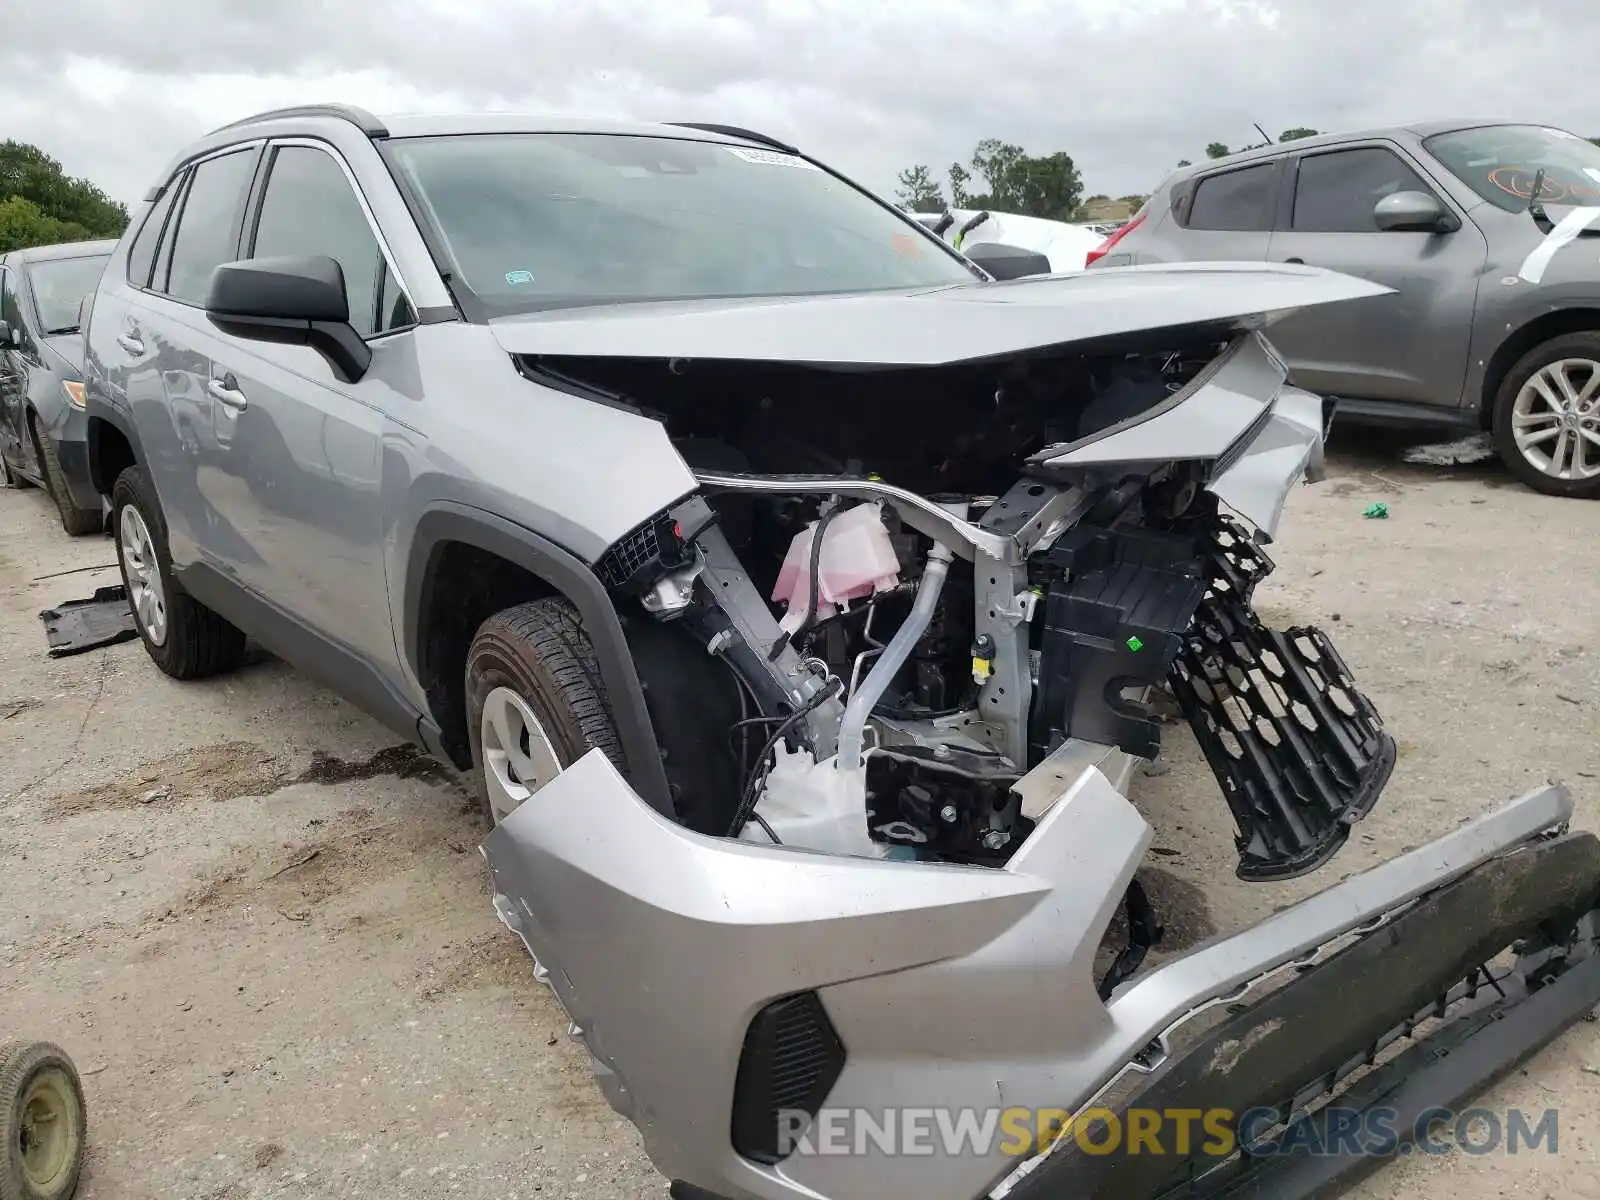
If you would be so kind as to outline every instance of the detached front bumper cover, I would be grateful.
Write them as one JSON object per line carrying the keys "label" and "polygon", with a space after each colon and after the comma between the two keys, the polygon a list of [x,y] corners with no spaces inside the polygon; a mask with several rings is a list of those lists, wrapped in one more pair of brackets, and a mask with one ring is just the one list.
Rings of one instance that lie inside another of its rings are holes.
{"label": "detached front bumper cover", "polygon": [[[815,994],[847,1055],[825,1107],[874,1113],[899,1106],[979,1113],[998,1107],[1082,1109],[1144,1054],[1144,1069],[1164,1067],[1169,1033],[1204,1006],[1247,1000],[1251,988],[1349,934],[1365,934],[1356,944],[1388,945],[1390,923],[1413,910],[1420,945],[1440,940],[1440,964],[1415,973],[1431,988],[1479,946],[1452,933],[1462,913],[1416,904],[1567,823],[1573,806],[1563,788],[1543,788],[1229,937],[1191,951],[1127,985],[1107,1003],[1097,996],[1093,955],[1151,839],[1147,824],[1097,767],[1041,763],[1059,797],[1003,870],[843,858],[695,835],[648,809],[600,753],[588,754],[519,808],[484,842],[501,915],[529,946],[596,1060],[607,1095],[641,1130],[649,1156],[666,1176],[731,1200],[869,1200],[892,1194],[927,1200],[968,1200],[986,1195],[1019,1165],[998,1143],[987,1153],[886,1154],[873,1144],[850,1156],[796,1156],[768,1165],[741,1158],[732,1148],[735,1084],[750,1021],[776,999]],[[1326,1032],[1296,1050],[1339,1058],[1386,1033],[1399,998],[1415,1007],[1404,953],[1376,957],[1385,977],[1370,980],[1378,997],[1393,989],[1395,1004],[1341,1013],[1340,987],[1327,990]],[[1457,903],[1519,919],[1547,881],[1513,866],[1515,854],[1489,872],[1490,898]],[[1575,858],[1573,895],[1582,894],[1585,866]]]}

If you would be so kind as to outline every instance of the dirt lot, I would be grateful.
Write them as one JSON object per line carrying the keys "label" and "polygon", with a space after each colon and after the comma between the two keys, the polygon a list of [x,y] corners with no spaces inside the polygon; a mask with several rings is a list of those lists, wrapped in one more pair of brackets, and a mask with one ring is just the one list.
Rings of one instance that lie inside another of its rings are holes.
{"label": "dirt lot", "polygon": [[[206,685],[178,685],[159,677],[137,642],[55,662],[47,658],[38,611],[116,579],[108,539],[67,540],[38,492],[0,492],[0,1036],[49,1037],[66,1045],[84,1070],[92,1123],[86,1200],[261,1200],[268,1197],[664,1197],[633,1132],[606,1108],[552,998],[533,982],[525,952],[492,915],[477,843],[483,831],[464,792],[353,709],[269,659]],[[1401,762],[1380,807],[1323,877],[1295,886],[1246,886],[1233,879],[1227,811],[1186,734],[1174,735],[1169,773],[1142,781],[1137,798],[1158,829],[1158,894],[1178,944],[1257,920],[1283,901],[1430,837],[1512,794],[1557,777],[1575,786],[1584,827],[1600,815],[1600,504],[1552,502],[1520,489],[1494,468],[1421,469],[1400,464],[1391,450],[1365,443],[1336,452],[1331,480],[1297,493],[1281,534],[1280,569],[1259,595],[1270,618],[1326,626],[1401,742]],[[1600,1024],[1582,1026],[1484,1099],[1490,1106],[1561,1107],[1559,1153],[1411,1159],[1381,1173],[1359,1194],[1383,1198],[1600,1197]],[[1389,520],[1362,519],[1373,501],[1389,505]]]}

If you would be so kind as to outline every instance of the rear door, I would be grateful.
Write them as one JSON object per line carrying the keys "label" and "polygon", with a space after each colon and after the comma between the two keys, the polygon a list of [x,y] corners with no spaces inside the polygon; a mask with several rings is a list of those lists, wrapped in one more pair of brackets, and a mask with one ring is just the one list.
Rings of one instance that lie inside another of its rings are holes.
{"label": "rear door", "polygon": [[[211,429],[210,362],[221,335],[205,316],[204,306],[214,268],[237,257],[245,205],[263,145],[257,141],[219,151],[191,165],[174,200],[145,285],[130,292],[128,304],[114,316],[96,317],[96,326],[115,320],[116,353],[127,378],[127,397],[165,517],[173,560],[180,567],[201,559],[237,581],[239,564],[250,557],[249,537],[226,520],[214,500],[219,454]],[[130,254],[130,269],[144,261],[142,240]]]}
{"label": "rear door", "polygon": [[1144,237],[1129,236],[1116,248],[1134,251],[1134,261],[1141,263],[1196,261],[1262,262],[1267,255],[1272,206],[1280,164],[1278,160],[1267,160],[1201,175],[1174,187],[1171,205],[1161,226]]}
{"label": "rear door", "polygon": [[[1288,360],[1294,382],[1310,391],[1342,398],[1457,406],[1465,380],[1473,311],[1488,248],[1484,236],[1393,142],[1373,141],[1299,155],[1289,160],[1268,253],[1270,261],[1308,264],[1365,278],[1395,289],[1396,294],[1313,308],[1280,320],[1267,331],[1270,340]],[[1385,195],[1412,190],[1435,196],[1460,222],[1453,232],[1379,231],[1373,209]]]}

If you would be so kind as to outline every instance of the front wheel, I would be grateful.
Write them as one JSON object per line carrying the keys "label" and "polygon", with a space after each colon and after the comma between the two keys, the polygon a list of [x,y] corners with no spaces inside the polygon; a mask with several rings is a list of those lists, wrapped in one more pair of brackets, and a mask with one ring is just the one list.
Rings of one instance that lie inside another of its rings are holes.
{"label": "front wheel", "polygon": [[78,508],[72,500],[65,473],[53,444],[41,429],[36,417],[31,419],[32,432],[47,491],[57,508],[65,532],[71,537],[104,532],[104,515],[98,506],[92,510]]}
{"label": "front wheel", "polygon": [[624,763],[620,738],[611,716],[594,650],[576,609],[564,599],[549,598],[522,604],[488,617],[471,642],[467,656],[465,686],[469,735],[484,817],[494,826],[591,748],[599,747],[620,771]]}
{"label": "front wheel", "polygon": [[1534,348],[1514,365],[1497,392],[1493,414],[1493,434],[1496,451],[1515,476],[1534,490],[1557,497],[1600,499],[1600,332],[1586,331],[1559,336]]}

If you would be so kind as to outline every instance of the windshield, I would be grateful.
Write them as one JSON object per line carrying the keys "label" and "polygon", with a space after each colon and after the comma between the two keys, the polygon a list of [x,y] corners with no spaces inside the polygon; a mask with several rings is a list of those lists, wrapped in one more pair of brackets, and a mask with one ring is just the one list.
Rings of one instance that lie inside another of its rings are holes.
{"label": "windshield", "polygon": [[46,336],[79,331],[79,309],[82,299],[96,288],[110,253],[90,256],[37,261],[27,265],[26,269],[41,329]]}
{"label": "windshield", "polygon": [[747,147],[646,136],[583,134],[490,134],[393,140],[389,146],[470,287],[492,315],[612,301],[796,295],[921,287],[973,281],[975,274],[962,261],[870,197],[795,155]]}
{"label": "windshield", "polygon": [[1527,207],[1538,171],[1545,171],[1538,198],[1546,204],[1589,207],[1600,206],[1600,147],[1564,130],[1529,125],[1508,125],[1470,129],[1427,138],[1423,145],[1452,172],[1480,196],[1508,212],[1522,211]]}

